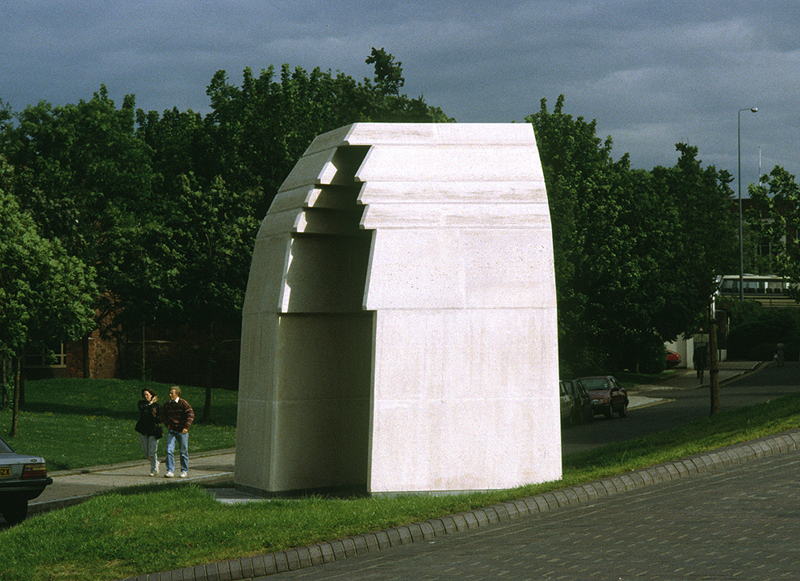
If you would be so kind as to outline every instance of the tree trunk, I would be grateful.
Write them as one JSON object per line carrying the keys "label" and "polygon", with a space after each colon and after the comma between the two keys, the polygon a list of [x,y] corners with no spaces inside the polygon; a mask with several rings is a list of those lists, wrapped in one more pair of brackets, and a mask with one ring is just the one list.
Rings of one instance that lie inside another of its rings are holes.
{"label": "tree trunk", "polygon": [[212,320],[210,325],[208,337],[208,344],[204,382],[205,386],[205,398],[201,421],[206,422],[210,421],[211,411],[212,393],[211,389],[215,357],[214,325]]}
{"label": "tree trunk", "polygon": [[83,378],[87,379],[91,377],[90,363],[89,348],[90,342],[89,337],[89,333],[85,333],[82,338],[82,356]]}
{"label": "tree trunk", "polygon": [[19,393],[18,398],[20,407],[24,406],[26,402],[25,392],[26,384],[26,372],[25,363],[26,355],[24,352],[19,358],[18,362],[19,384]]}
{"label": "tree trunk", "polygon": [[2,377],[0,377],[0,384],[2,387],[2,394],[0,394],[0,409],[6,409],[10,402],[9,399],[9,393],[7,387],[7,383],[9,379],[9,368],[10,360],[6,357],[2,357]]}
{"label": "tree trunk", "polygon": [[141,353],[141,381],[147,381],[146,372],[146,331],[145,324],[143,321],[142,326]]}
{"label": "tree trunk", "polygon": [[17,431],[19,415],[21,386],[22,366],[23,357],[17,355],[14,358],[12,363],[14,378],[14,389],[12,401],[12,421],[9,436],[13,438],[17,435]]}

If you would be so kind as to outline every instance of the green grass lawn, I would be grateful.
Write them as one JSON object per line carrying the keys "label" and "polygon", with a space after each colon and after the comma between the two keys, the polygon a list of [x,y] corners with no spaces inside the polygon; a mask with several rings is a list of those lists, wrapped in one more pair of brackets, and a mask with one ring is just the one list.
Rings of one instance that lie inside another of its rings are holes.
{"label": "green grass lawn", "polygon": [[[141,398],[142,387],[150,387],[158,396],[161,403],[167,402],[169,385],[150,382],[92,379],[59,379],[27,382],[25,388],[26,404],[21,411],[16,438],[8,438],[11,422],[11,410],[0,411],[0,433],[17,451],[44,457],[50,471],[79,468],[142,459],[139,436],[134,430],[138,416],[137,403]],[[235,447],[237,392],[213,389],[209,422],[200,421],[205,399],[205,389],[181,385],[182,397],[192,405],[197,419],[191,430],[190,451],[194,452]]]}
{"label": "green grass lawn", "polygon": [[[0,533],[0,580],[111,580],[269,552],[428,519],[516,499],[617,474],[747,440],[800,427],[800,394],[717,415],[661,434],[565,457],[563,480],[496,492],[445,496],[408,495],[395,497],[332,499],[317,497],[227,506],[214,501],[198,485],[151,486],[100,495],[80,505],[39,515]],[[126,408],[135,404],[138,387],[119,387],[134,395],[120,398]],[[58,452],[54,443],[55,454],[70,459],[70,451]],[[79,406],[78,418],[85,418],[85,408]],[[133,418],[115,418],[119,422],[133,422]],[[28,419],[33,424],[38,416],[36,411]]]}

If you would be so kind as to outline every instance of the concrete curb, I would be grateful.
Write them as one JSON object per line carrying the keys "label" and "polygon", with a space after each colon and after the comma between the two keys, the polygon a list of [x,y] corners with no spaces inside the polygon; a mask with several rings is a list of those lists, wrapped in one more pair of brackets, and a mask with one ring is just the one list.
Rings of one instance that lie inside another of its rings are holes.
{"label": "concrete curb", "polygon": [[617,476],[492,506],[421,522],[268,554],[127,578],[121,581],[233,581],[246,580],[323,564],[420,541],[429,541],[435,538],[581,503],[660,483],[691,476],[762,458],[800,449],[800,429],[797,429],[696,455]]}
{"label": "concrete curb", "polygon": [[[129,467],[142,466],[142,460],[134,460],[132,461],[106,465],[100,465],[84,468],[56,471],[50,471],[48,475],[52,477],[73,475],[88,474],[95,472],[101,472],[114,469]],[[221,455],[235,453],[235,448],[223,449],[192,453],[192,458],[198,458]]]}

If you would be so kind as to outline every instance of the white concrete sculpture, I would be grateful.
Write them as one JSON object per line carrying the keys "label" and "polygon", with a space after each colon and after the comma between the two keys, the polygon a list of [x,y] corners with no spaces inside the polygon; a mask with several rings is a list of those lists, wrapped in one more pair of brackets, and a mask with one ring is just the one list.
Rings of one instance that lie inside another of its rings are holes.
{"label": "white concrete sculpture", "polygon": [[457,491],[499,489],[558,479],[561,475],[556,308],[551,226],[543,173],[530,124],[385,124],[357,123],[317,137],[281,187],[258,233],[244,307],[235,474],[236,487],[267,494],[343,489],[376,493]]}

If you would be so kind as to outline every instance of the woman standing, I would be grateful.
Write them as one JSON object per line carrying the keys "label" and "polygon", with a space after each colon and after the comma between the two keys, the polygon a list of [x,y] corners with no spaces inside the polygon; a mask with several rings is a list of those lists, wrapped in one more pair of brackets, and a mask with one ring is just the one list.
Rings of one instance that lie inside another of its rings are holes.
{"label": "woman standing", "polygon": [[157,455],[158,439],[162,437],[163,431],[160,425],[161,421],[160,416],[160,405],[157,403],[158,399],[155,393],[147,387],[141,391],[143,399],[138,402],[139,420],[134,429],[140,434],[142,450],[145,457],[150,460],[150,476],[156,476],[159,471],[159,465]]}

